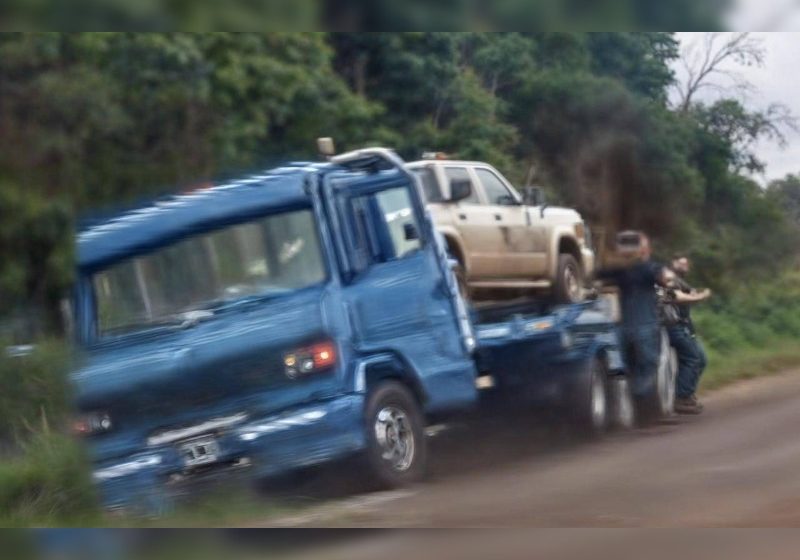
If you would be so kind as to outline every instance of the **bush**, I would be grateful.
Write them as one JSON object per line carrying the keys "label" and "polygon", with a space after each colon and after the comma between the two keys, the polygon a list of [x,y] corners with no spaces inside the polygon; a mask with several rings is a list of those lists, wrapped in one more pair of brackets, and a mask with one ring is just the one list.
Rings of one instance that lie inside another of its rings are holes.
{"label": "bush", "polygon": [[69,437],[52,433],[40,432],[24,445],[22,454],[0,465],[0,523],[7,525],[78,523],[92,519],[96,511],[95,500],[88,467],[81,447]]}
{"label": "bush", "polygon": [[[4,351],[0,353],[0,436],[0,442],[24,441],[25,437],[45,426],[58,427],[65,425],[69,407],[69,391],[67,376],[70,364],[70,353],[64,344],[56,341],[39,344],[30,355],[19,357],[8,357]],[[0,350],[5,346],[0,343]]]}
{"label": "bush", "polygon": [[10,358],[4,351],[0,356],[0,440],[0,453],[6,455],[0,462],[0,522],[7,525],[74,523],[93,515],[95,508],[89,468],[79,444],[64,433],[70,408],[69,387],[67,373],[71,362],[69,349],[62,342],[50,341],[38,345],[30,355]]}

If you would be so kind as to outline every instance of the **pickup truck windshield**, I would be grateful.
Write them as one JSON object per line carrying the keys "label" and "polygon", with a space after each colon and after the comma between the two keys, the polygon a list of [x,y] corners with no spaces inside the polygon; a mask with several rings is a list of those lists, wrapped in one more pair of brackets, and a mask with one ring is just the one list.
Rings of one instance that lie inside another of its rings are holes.
{"label": "pickup truck windshield", "polygon": [[99,335],[118,334],[148,327],[183,323],[192,311],[217,309],[242,298],[280,295],[324,281],[326,274],[314,217],[311,210],[287,212],[193,236],[145,255],[118,263],[96,274],[93,279],[97,305]]}

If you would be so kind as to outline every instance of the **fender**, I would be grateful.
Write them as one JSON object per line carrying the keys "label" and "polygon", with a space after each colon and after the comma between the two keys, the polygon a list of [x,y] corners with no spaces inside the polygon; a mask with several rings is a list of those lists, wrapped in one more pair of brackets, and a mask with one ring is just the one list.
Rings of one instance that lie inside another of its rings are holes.
{"label": "fender", "polygon": [[468,252],[464,248],[464,244],[458,230],[452,226],[447,225],[443,226],[437,226],[437,229],[445,239],[448,245],[453,246],[460,254],[465,271],[469,275],[470,265],[470,260]]}
{"label": "fender", "polygon": [[[575,237],[574,230],[572,227],[565,225],[557,225],[552,229],[549,247],[547,269],[549,278],[555,278],[557,272],[559,252],[559,245],[562,239],[569,239],[574,242],[580,248],[580,244]],[[583,268],[583,260],[579,253],[578,258],[578,264]]]}
{"label": "fender", "polygon": [[418,373],[414,368],[394,352],[381,352],[359,358],[355,364],[353,384],[353,390],[357,393],[366,393],[368,388],[370,375],[375,375],[379,378],[393,378],[405,382],[423,405],[428,399]]}

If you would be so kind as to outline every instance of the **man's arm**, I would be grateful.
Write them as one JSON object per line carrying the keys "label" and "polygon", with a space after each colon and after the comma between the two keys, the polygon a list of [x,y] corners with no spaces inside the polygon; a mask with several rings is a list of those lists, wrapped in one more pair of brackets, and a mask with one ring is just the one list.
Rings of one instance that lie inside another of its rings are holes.
{"label": "man's arm", "polygon": [[711,290],[706,289],[700,291],[692,290],[691,292],[675,291],[675,301],[678,303],[686,303],[690,304],[697,303],[704,301],[711,296]]}

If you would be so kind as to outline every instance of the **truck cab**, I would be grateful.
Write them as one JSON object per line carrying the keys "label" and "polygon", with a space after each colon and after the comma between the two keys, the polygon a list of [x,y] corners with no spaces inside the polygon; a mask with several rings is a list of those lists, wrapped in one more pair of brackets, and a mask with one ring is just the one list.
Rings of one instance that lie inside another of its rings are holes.
{"label": "truck cab", "polygon": [[540,189],[528,187],[520,194],[497,169],[484,162],[427,159],[408,164],[421,182],[428,207],[437,228],[445,238],[448,250],[458,263],[458,275],[465,295],[476,296],[481,290],[504,291],[536,290],[548,292],[558,303],[574,303],[583,299],[584,284],[593,272],[595,260],[588,229],[579,213],[574,210],[547,205]]}
{"label": "truck cab", "polygon": [[423,428],[426,416],[469,406],[477,399],[473,333],[443,248],[428,216],[414,178],[391,151],[376,149],[341,155],[326,163],[297,163],[238,181],[164,199],[82,230],[77,239],[78,270],[73,309],[85,363],[72,375],[77,411],[75,430],[86,438],[103,500],[108,507],[140,506],[150,510],[164,495],[166,486],[189,478],[243,470],[260,477],[363,451],[365,474],[389,486],[417,479],[424,468]]}

